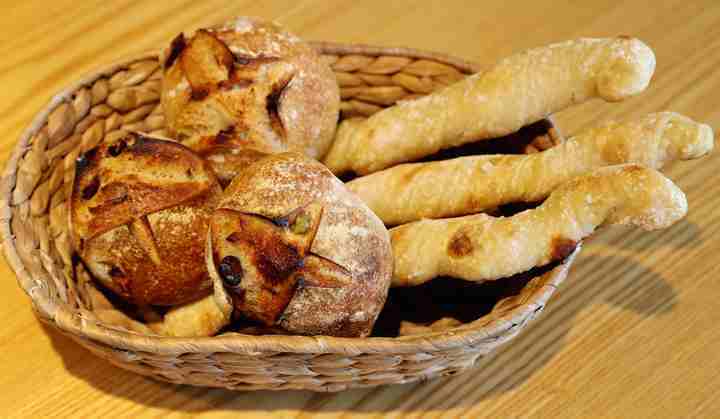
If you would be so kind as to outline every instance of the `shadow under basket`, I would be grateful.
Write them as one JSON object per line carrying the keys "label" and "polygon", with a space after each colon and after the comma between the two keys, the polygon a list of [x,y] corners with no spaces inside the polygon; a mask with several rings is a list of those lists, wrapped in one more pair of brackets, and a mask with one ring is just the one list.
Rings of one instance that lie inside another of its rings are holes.
{"label": "shadow under basket", "polygon": [[[453,374],[472,367],[479,359],[514,337],[540,313],[558,285],[563,281],[580,247],[560,263],[508,279],[478,286],[445,279],[435,282],[442,285],[437,289],[393,289],[372,338],[345,338],[266,335],[256,336],[227,332],[214,337],[176,338],[137,334],[98,320],[77,293],[73,254],[68,237],[66,201],[77,155],[107,138],[131,130],[163,134],[164,120],[159,103],[161,73],[154,52],[135,56],[91,74],[56,95],[23,134],[5,168],[0,193],[2,239],[6,259],[15,272],[20,286],[29,296],[37,316],[94,353],[120,367],[163,381],[238,390],[293,389],[328,391],[406,382]],[[408,49],[314,43],[324,59],[336,73],[342,94],[341,117],[366,117],[401,100],[411,100],[452,83],[479,70],[475,65],[451,57]],[[484,141],[478,145],[446,151],[428,160],[482,152],[536,152],[562,141],[550,120],[543,120],[502,141]],[[446,330],[396,337],[399,321],[430,322],[432,318],[418,318],[416,308],[430,305],[464,323]]]}

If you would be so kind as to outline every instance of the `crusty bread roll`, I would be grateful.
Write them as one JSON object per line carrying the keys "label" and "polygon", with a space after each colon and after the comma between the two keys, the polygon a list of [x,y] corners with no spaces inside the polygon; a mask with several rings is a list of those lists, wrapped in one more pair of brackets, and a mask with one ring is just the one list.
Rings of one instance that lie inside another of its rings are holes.
{"label": "crusty bread roll", "polygon": [[298,153],[284,153],[266,156],[240,173],[225,190],[210,223],[212,254],[207,254],[226,286],[239,314],[268,326],[275,325],[291,333],[312,335],[365,336],[369,334],[386,298],[392,273],[392,258],[388,233],[381,221],[335,177],[323,165]]}
{"label": "crusty bread roll", "polygon": [[[159,334],[170,336],[210,336],[214,335],[230,322],[233,311],[232,301],[225,288],[222,281],[213,267],[208,265],[211,261],[205,257],[205,262],[212,281],[213,293],[204,298],[191,303],[172,308],[159,321],[151,321],[149,325],[150,329]],[[206,255],[211,252],[208,230],[205,246]]]}
{"label": "crusty bread roll", "polygon": [[248,150],[266,153],[297,151],[319,160],[326,154],[334,135],[339,109],[339,91],[334,74],[311,47],[273,23],[245,17],[240,17],[223,25],[195,31],[193,35],[180,34],[160,56],[165,69],[162,88],[162,104],[169,134],[203,156],[225,156],[221,164],[216,164],[220,158],[209,158],[221,181],[228,182],[236,173],[235,167],[243,165],[247,159],[242,157],[237,163],[234,157]]}
{"label": "crusty bread roll", "polygon": [[72,240],[76,250],[92,274],[105,286],[129,301],[139,305],[177,305],[201,298],[210,293],[211,285],[204,263],[205,244],[208,228],[208,220],[218,200],[221,189],[212,171],[204,160],[184,146],[175,142],[130,133],[112,143],[103,143],[80,156],[77,163],[69,210]]}

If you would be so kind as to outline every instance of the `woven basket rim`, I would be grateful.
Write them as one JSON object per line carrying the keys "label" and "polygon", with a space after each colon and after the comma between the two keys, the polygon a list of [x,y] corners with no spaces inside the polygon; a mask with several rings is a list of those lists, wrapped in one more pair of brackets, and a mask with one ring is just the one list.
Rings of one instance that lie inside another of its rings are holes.
{"label": "woven basket rim", "polygon": [[[450,330],[426,334],[391,338],[385,337],[350,338],[271,335],[259,336],[232,333],[211,337],[184,338],[138,334],[104,325],[86,316],[82,310],[72,310],[56,301],[41,281],[33,279],[18,255],[11,227],[12,215],[11,206],[19,162],[27,150],[30,139],[42,128],[51,112],[80,88],[135,62],[157,57],[157,51],[147,51],[126,56],[87,74],[54,95],[23,132],[5,165],[0,186],[0,235],[6,260],[15,273],[20,286],[30,298],[34,310],[41,320],[57,327],[64,332],[80,338],[92,340],[121,349],[166,354],[229,352],[250,354],[274,352],[306,353],[311,354],[410,353],[445,350],[470,345],[481,340],[509,338],[513,328],[518,330],[543,307],[555,289],[565,278],[570,266],[581,249],[580,244],[567,259],[543,276],[550,275],[549,280],[537,289],[529,299],[503,315],[492,319],[482,318]],[[333,54],[388,55],[430,59],[451,65],[468,73],[480,71],[477,65],[448,55],[406,48],[377,47],[359,44],[345,44],[329,42],[311,42],[322,53]]]}

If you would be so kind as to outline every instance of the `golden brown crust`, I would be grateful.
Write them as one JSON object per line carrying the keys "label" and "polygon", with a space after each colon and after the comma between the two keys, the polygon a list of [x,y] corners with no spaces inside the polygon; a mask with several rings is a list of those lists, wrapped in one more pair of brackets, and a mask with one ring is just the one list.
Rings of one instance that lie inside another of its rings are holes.
{"label": "golden brown crust", "polygon": [[[339,109],[339,90],[332,71],[320,61],[316,52],[301,40],[272,23],[250,18],[240,17],[223,25],[199,30],[190,36],[178,36],[161,56],[165,66],[162,93],[162,103],[170,135],[202,155],[230,149],[250,149],[265,153],[275,153],[289,150],[303,153],[314,158],[322,158],[327,151],[334,135]],[[226,172],[232,161],[225,163],[225,167],[216,172]]]}
{"label": "golden brown crust", "polygon": [[333,173],[340,175],[349,172],[364,175],[401,163],[414,161],[442,150],[481,140],[501,137],[568,107],[596,97],[611,101],[618,101],[637,94],[646,88],[654,72],[655,58],[651,49],[639,40],[627,38],[578,39],[531,50],[508,57],[486,71],[476,74],[422,98],[403,102],[381,111],[361,122],[342,122],[334,142],[324,161]]}
{"label": "golden brown crust", "polygon": [[106,143],[90,150],[79,157],[76,167],[76,178],[72,188],[71,209],[76,239],[90,239],[116,226],[125,224],[141,216],[156,212],[180,202],[186,201],[213,188],[216,183],[214,176],[207,170],[205,163],[187,148],[174,142],[155,139],[129,132],[126,136],[110,144]]}
{"label": "golden brown crust", "polygon": [[180,144],[132,133],[113,143],[104,143],[86,153],[79,160],[70,201],[70,218],[73,244],[86,265],[98,280],[122,297],[137,304],[174,305],[194,300],[208,294],[210,289],[210,282],[204,267],[204,242],[207,232],[208,221],[221,190],[212,172],[201,158]]}
{"label": "golden brown crust", "polygon": [[284,153],[263,158],[241,173],[226,189],[211,222],[214,265],[222,272],[235,262],[242,273],[239,284],[227,288],[234,297],[236,310],[267,325],[275,324],[292,333],[317,335],[362,336],[369,334],[385,300],[392,270],[392,261],[387,230],[375,215],[321,164],[296,153]]}
{"label": "golden brown crust", "polygon": [[[202,299],[170,309],[160,320],[151,321],[149,325],[151,329],[162,335],[175,336],[213,336],[230,322],[233,310],[232,302],[212,264],[207,264],[209,259],[205,258],[205,266],[212,282],[213,293]],[[205,242],[205,252],[210,253],[210,233],[208,230]]]}
{"label": "golden brown crust", "polygon": [[493,217],[483,214],[454,218],[418,221],[401,225],[390,230],[395,261],[393,286],[419,285],[436,277],[448,276],[478,282],[506,277],[567,257],[580,241],[589,235],[599,226],[605,224],[633,225],[649,230],[666,228],[684,217],[687,211],[686,197],[678,187],[657,171],[638,165],[629,164],[600,168],[564,183],[552,192],[542,205],[509,217]]}
{"label": "golden brown crust", "polygon": [[540,202],[562,183],[600,167],[628,163],[635,163],[657,169],[674,160],[685,160],[699,158],[710,152],[714,145],[713,131],[708,125],[697,123],[677,113],[661,112],[622,122],[611,122],[586,130],[558,145],[542,152],[526,155],[498,155],[470,156],[435,162],[403,164],[355,179],[347,184],[348,189],[357,195],[388,225],[397,225],[426,218],[446,218],[482,212],[506,204],[520,202]]}
{"label": "golden brown crust", "polygon": [[250,149],[231,149],[229,150],[218,150],[208,153],[203,156],[209,163],[212,167],[218,180],[223,187],[228,186],[231,181],[243,170],[267,154]]}
{"label": "golden brown crust", "polygon": [[287,240],[285,230],[274,225],[272,221],[256,216],[239,213],[222,208],[214,214],[210,229],[213,235],[214,257],[221,275],[227,275],[228,271],[235,272],[241,282],[238,287],[226,282],[231,291],[236,309],[248,318],[258,321],[266,325],[273,325],[284,310],[294,293],[298,278],[296,271],[301,267],[308,251],[307,246],[295,246]]}

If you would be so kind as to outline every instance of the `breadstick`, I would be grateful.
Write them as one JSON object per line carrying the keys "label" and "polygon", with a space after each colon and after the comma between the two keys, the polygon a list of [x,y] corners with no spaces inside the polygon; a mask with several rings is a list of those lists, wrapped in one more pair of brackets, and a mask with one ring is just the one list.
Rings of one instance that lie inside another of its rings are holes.
{"label": "breadstick", "polygon": [[159,334],[165,336],[186,337],[209,336],[216,334],[219,330],[230,322],[230,314],[231,308],[219,304],[216,295],[212,294],[197,301],[173,308],[165,314],[161,322],[149,323],[150,329]]}
{"label": "breadstick", "polygon": [[386,225],[396,225],[425,218],[443,218],[478,213],[511,202],[537,202],[547,197],[551,191],[564,182],[599,167],[625,163],[638,163],[658,170],[668,161],[698,158],[710,152],[714,145],[713,130],[707,125],[697,123],[679,114],[664,112],[621,123],[613,122],[585,131],[561,144],[542,152],[528,155],[484,156],[463,157],[439,162],[403,164],[348,182],[347,187],[364,201],[381,219]]}
{"label": "breadstick", "polygon": [[641,92],[647,87],[655,68],[655,58],[651,49],[640,40],[627,38],[608,39],[579,39],[531,50],[507,58],[486,72],[476,74],[423,98],[398,104],[376,114],[362,122],[354,121],[341,124],[334,143],[325,159],[325,165],[338,175],[352,170],[357,174],[368,174],[402,162],[412,161],[444,149],[483,139],[496,138],[515,132],[521,128],[569,106],[596,97],[609,101],[618,101]]}
{"label": "breadstick", "polygon": [[442,220],[424,220],[403,225],[390,230],[395,264],[393,286],[419,285],[437,276],[449,276],[477,282],[506,277],[564,258],[572,252],[578,242],[604,224],[634,225],[649,230],[667,227],[682,218],[687,212],[686,197],[679,188],[656,170],[630,164],[600,168],[590,174],[573,179],[557,188],[540,207],[505,218],[497,218],[482,214]]}

